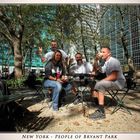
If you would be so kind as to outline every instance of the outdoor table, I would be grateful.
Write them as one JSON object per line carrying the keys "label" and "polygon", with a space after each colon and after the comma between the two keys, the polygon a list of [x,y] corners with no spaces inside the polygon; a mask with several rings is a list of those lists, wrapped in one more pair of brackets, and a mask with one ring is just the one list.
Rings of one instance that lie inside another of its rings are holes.
{"label": "outdoor table", "polygon": [[[77,87],[78,91],[77,91],[79,96],[81,97],[81,101],[83,110],[84,117],[85,115],[85,107],[84,103],[86,95],[89,93],[90,93],[89,89],[89,87],[90,89],[89,84],[91,84],[95,82],[95,78],[93,74],[70,74],[72,75],[68,75],[69,82],[73,85],[75,85],[76,83]],[[75,101],[76,98],[75,97],[73,101]],[[94,87],[94,84],[93,85]]]}

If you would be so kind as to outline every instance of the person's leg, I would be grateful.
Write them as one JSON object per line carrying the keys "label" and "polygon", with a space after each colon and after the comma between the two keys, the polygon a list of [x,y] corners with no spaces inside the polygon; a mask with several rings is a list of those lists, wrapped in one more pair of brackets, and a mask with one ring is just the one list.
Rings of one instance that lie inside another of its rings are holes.
{"label": "person's leg", "polygon": [[95,104],[93,105],[98,105],[98,101],[99,93],[97,91],[93,90],[91,92],[91,101]]}
{"label": "person's leg", "polygon": [[62,89],[60,93],[59,100],[59,107],[64,106],[66,101],[66,95],[71,91],[72,87],[72,85],[68,83],[63,83],[62,85]]}
{"label": "person's leg", "polygon": [[102,92],[98,92],[99,95],[98,96],[99,107],[97,108],[104,114],[105,113],[104,108],[104,94],[106,94]]}
{"label": "person's leg", "polygon": [[76,82],[72,82],[71,85],[72,85],[71,90],[72,90],[72,94],[76,95],[77,93],[77,83]]}
{"label": "person's leg", "polygon": [[111,81],[102,80],[98,82],[97,82],[94,88],[95,92],[96,90],[95,94],[98,95],[98,100],[99,104],[98,108],[94,113],[90,115],[90,118],[95,119],[101,119],[105,118],[104,102],[104,97],[106,90],[110,90],[110,89],[114,90],[112,89],[117,89],[119,88],[115,82]]}
{"label": "person's leg", "polygon": [[98,101],[98,109],[92,114],[90,116],[91,119],[101,119],[105,118],[104,103],[104,98],[105,90],[110,87],[111,87],[110,81],[102,81],[104,80],[97,82],[94,88],[94,90],[93,95],[96,100],[97,97]]}
{"label": "person's leg", "polygon": [[73,104],[75,104],[75,105],[81,102],[81,97],[78,92],[78,88],[79,84],[78,82],[72,82],[71,86],[72,84],[72,88],[70,89],[72,89],[72,93],[75,95],[74,99]]}
{"label": "person's leg", "polygon": [[58,82],[57,81],[53,90],[53,98],[52,96],[53,104],[53,108],[54,110],[58,110],[59,104],[59,99],[60,93],[62,89],[62,87],[61,83]]}
{"label": "person's leg", "polygon": [[73,103],[74,105],[78,104],[82,101],[81,97],[82,98],[80,94],[79,95],[78,86],[76,89],[75,99]]}
{"label": "person's leg", "polygon": [[67,83],[67,84],[63,86],[63,87],[66,92],[66,93],[72,90],[72,88],[73,88],[71,84]]}
{"label": "person's leg", "polygon": [[[94,91],[95,96],[94,94],[95,97],[96,94],[96,98],[94,97],[94,102],[98,102],[98,108],[93,114],[90,114],[89,118],[90,116],[90,118],[95,120],[98,119],[104,119],[105,117],[104,104],[104,93],[98,91]],[[98,98],[98,101],[97,100]]]}
{"label": "person's leg", "polygon": [[44,83],[44,87],[49,87],[53,88],[53,94],[52,98],[53,104],[53,108],[56,112],[58,110],[59,96],[62,89],[62,87],[61,83],[57,82],[58,81],[46,80]]}
{"label": "person's leg", "polygon": [[89,84],[89,86],[91,90],[91,97],[90,98],[93,103],[93,105],[96,105],[94,106],[98,105],[98,92],[94,90],[94,89],[96,82],[95,80],[91,81],[90,79]]}

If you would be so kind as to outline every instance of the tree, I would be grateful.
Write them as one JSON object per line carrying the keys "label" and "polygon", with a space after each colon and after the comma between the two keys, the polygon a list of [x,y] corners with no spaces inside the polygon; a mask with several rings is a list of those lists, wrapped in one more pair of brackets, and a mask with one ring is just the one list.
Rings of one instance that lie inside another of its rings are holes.
{"label": "tree", "polygon": [[0,34],[7,39],[14,53],[14,60],[15,72],[15,76],[16,78],[20,78],[22,75],[23,58],[24,58],[26,50],[24,50],[29,48],[25,48],[24,45],[27,44],[31,45],[30,44],[29,42],[31,41],[33,37],[37,37],[37,36],[41,30],[42,27],[45,26],[46,23],[49,16],[48,15],[47,11],[51,9],[53,9],[53,7],[49,6],[27,5],[2,5],[4,6],[0,6]]}
{"label": "tree", "polygon": [[105,6],[105,7],[102,5],[95,4],[94,7],[95,8],[90,9],[91,15],[94,16],[94,19],[91,20],[94,20],[95,24],[93,27],[93,25],[90,21],[85,19],[84,21],[85,21],[90,30],[88,34],[91,38],[92,47],[94,51],[94,53],[96,53],[98,49],[98,47],[103,45],[108,44],[108,40],[107,37],[101,37],[100,33],[100,29],[102,21],[103,16],[105,15],[109,8],[109,6]]}
{"label": "tree", "polygon": [[53,23],[49,29],[49,33],[56,38],[57,38],[58,42],[59,42],[62,49],[64,49],[64,43],[68,42],[73,39],[73,36],[72,35],[75,29],[76,22],[77,20],[76,21],[76,16],[77,12],[76,11],[77,9],[75,5],[65,5],[61,4],[63,5],[56,5],[56,12],[54,17],[53,18]]}
{"label": "tree", "polygon": [[[6,7],[1,7],[0,12],[0,19],[2,28],[1,29],[0,33],[10,42],[11,46],[12,48],[13,46],[14,54],[14,61],[16,77],[20,77],[22,74],[22,60],[21,43],[24,30],[24,26],[22,18],[21,11],[19,6],[15,6],[11,7],[11,6],[8,7],[4,6]],[[7,10],[9,10],[9,13],[4,12]],[[13,19],[13,20],[10,19],[14,18]],[[16,19],[15,17],[16,15]]]}
{"label": "tree", "polygon": [[107,7],[101,10],[100,6],[98,4],[95,4],[91,5],[78,5],[78,7],[77,14],[78,12],[76,19],[77,17],[77,27],[79,24],[79,30],[78,27],[75,33],[76,34],[75,37],[76,38],[78,43],[77,43],[79,47],[77,48],[80,50],[82,49],[86,60],[88,61],[89,59],[89,55],[87,50],[90,50],[90,56],[91,54],[93,55],[97,52],[97,48],[101,42],[101,38],[102,40],[104,39],[100,37],[100,28],[103,15],[105,14],[108,9],[108,5]]}
{"label": "tree", "polygon": [[127,6],[116,6],[117,10],[119,14],[120,24],[120,42],[124,50],[124,53],[127,60],[127,64],[128,62],[129,56],[127,46],[128,48],[128,44],[127,35],[128,33],[125,29],[125,17],[128,15]]}

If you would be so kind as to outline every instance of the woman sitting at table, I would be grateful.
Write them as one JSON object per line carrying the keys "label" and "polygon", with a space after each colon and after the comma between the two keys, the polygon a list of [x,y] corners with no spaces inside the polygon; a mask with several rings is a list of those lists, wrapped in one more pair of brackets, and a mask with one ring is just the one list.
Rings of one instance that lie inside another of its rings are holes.
{"label": "woman sitting at table", "polygon": [[67,84],[67,80],[65,76],[66,72],[65,73],[65,69],[62,58],[62,54],[58,49],[54,54],[51,60],[48,62],[47,63],[45,67],[45,76],[44,87],[49,88],[47,87],[52,88],[52,100],[53,104],[52,106],[54,111],[58,111],[59,107],[59,97],[63,86],[64,84],[64,88],[65,90],[69,90],[71,89],[71,85],[69,84]]}

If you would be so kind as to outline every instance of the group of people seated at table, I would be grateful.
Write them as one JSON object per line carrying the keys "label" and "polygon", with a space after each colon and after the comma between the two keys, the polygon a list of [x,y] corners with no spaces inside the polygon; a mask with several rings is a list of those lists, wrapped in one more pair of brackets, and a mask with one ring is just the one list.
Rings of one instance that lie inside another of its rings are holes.
{"label": "group of people seated at table", "polygon": [[[125,83],[125,79],[122,72],[120,62],[115,58],[111,56],[111,52],[110,48],[105,46],[106,47],[102,47],[100,53],[97,54],[94,59],[94,63],[93,65],[83,60],[83,55],[79,52],[75,54],[75,63],[70,67],[69,72],[70,75],[79,74],[96,74],[97,71],[106,74],[106,77],[101,80],[97,81],[96,84],[91,82],[84,83],[86,84],[88,83],[91,90],[92,97],[94,98],[94,102],[98,104],[98,108],[94,113],[89,115],[89,119],[90,118],[94,120],[98,119],[102,119],[106,117],[105,115],[104,104],[104,99],[106,90],[113,89],[120,89],[124,87]],[[77,92],[77,87],[79,83],[75,82],[72,84],[69,83],[69,79],[67,77],[67,69],[66,62],[68,58],[68,55],[62,50],[57,48],[57,43],[54,39],[51,43],[51,52],[49,52],[43,56],[41,55],[42,53],[42,49],[43,48],[39,47],[39,54],[40,54],[42,62],[46,62],[45,69],[45,76],[44,87],[48,88],[49,87],[53,88],[52,89],[52,107],[54,111],[58,111],[59,109],[59,97],[63,88],[67,93],[67,91],[72,89],[73,92],[77,98],[76,99],[75,103],[79,103],[78,102],[80,98]],[[101,67],[99,64],[99,60],[102,60],[100,59],[104,60],[104,63]],[[86,79],[89,81],[90,77]]]}

